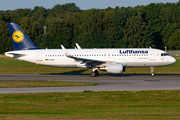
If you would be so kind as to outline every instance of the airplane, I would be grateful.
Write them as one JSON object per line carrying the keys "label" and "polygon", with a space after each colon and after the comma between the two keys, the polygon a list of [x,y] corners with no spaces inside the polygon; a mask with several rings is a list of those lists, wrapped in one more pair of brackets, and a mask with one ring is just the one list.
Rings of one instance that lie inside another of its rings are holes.
{"label": "airplane", "polygon": [[98,70],[104,70],[112,74],[120,74],[124,72],[128,67],[150,67],[151,69],[151,76],[154,76],[154,72],[153,67],[165,66],[173,64],[176,62],[176,59],[163,50],[150,48],[130,48],[100,49],[81,49],[81,48],[76,42],[76,47],[79,49],[66,49],[62,44],[61,47],[63,49],[41,49],[37,47],[25,33],[18,25],[18,24],[13,22],[9,22],[8,25],[13,45],[15,51],[11,51],[5,52],[5,56],[11,57],[20,60],[38,64],[43,65],[57,67],[67,67],[71,68],[75,67],[80,68],[90,68],[92,69],[91,76],[94,77],[98,76],[99,73]]}

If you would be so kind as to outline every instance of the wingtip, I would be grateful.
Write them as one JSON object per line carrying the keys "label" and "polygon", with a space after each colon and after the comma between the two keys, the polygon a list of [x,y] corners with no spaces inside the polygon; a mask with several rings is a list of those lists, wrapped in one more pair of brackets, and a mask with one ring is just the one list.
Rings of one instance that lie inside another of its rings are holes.
{"label": "wingtip", "polygon": [[69,56],[67,57],[71,56],[62,44],[61,47],[63,50],[66,56]]}
{"label": "wingtip", "polygon": [[62,49],[64,49],[66,48],[62,45],[60,45]]}
{"label": "wingtip", "polygon": [[75,43],[75,44],[77,48],[77,49],[81,49],[81,48],[78,43]]}

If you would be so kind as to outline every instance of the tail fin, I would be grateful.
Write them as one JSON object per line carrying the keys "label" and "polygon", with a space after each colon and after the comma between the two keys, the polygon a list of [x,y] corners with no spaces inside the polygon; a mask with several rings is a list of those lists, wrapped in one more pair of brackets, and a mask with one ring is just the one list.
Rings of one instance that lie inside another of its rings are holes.
{"label": "tail fin", "polygon": [[25,33],[18,25],[19,24],[11,22],[9,23],[8,24],[8,25],[12,41],[14,49],[15,50],[24,50],[37,49],[41,49],[37,47]]}

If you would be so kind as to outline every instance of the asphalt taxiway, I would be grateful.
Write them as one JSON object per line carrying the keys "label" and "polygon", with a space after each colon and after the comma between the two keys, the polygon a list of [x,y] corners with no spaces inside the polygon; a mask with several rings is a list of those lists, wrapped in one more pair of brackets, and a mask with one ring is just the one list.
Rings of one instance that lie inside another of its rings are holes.
{"label": "asphalt taxiway", "polygon": [[44,81],[63,81],[80,82],[84,82],[97,83],[100,85],[94,86],[81,86],[61,87],[44,87],[24,88],[0,88],[0,93],[35,93],[54,92],[79,92],[87,90],[98,91],[127,91],[154,90],[175,90],[180,89],[180,75],[157,75],[153,77],[149,75],[124,75],[126,74],[118,75],[101,75],[98,77],[90,77],[90,75],[51,75],[23,74],[1,74],[0,77],[0,81],[8,80],[23,81],[43,80]]}

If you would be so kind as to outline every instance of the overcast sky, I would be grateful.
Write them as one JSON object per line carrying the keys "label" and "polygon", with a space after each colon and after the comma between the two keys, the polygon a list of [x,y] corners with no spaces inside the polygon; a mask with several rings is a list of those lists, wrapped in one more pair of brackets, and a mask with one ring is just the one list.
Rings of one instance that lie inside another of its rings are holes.
{"label": "overcast sky", "polygon": [[138,5],[147,5],[151,3],[168,3],[166,2],[172,3],[176,3],[180,0],[0,0],[0,10],[13,10],[23,8],[29,8],[33,9],[36,6],[43,6],[43,7],[51,9],[55,5],[59,4],[61,5],[67,3],[75,3],[80,9],[84,10],[93,8],[97,8],[102,9],[110,7],[115,8],[116,6],[123,7],[127,7],[129,6],[134,7]]}

